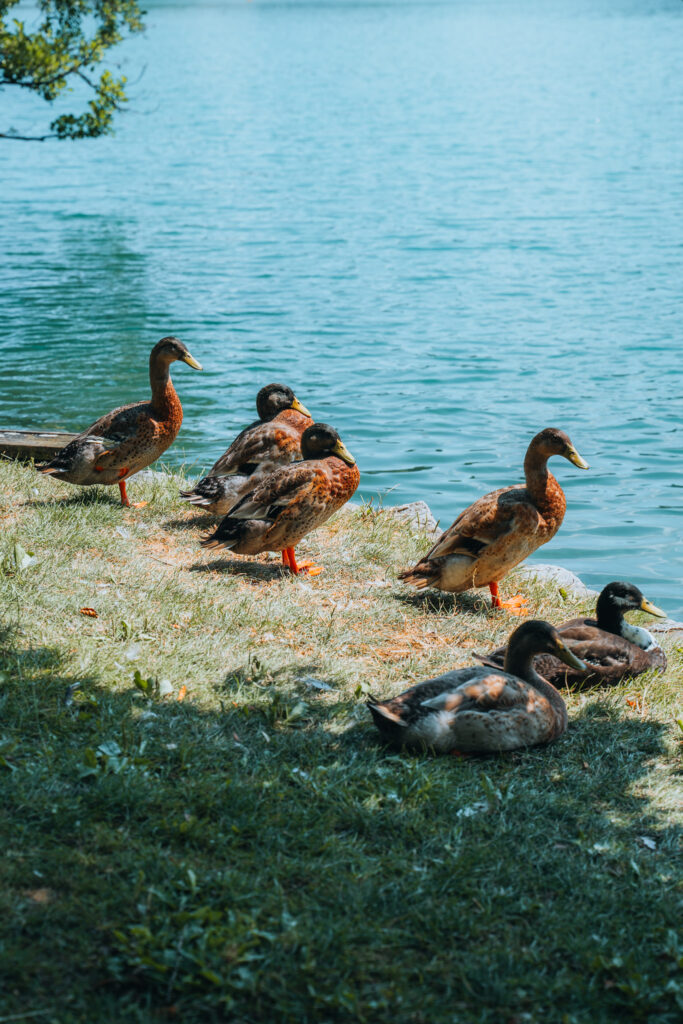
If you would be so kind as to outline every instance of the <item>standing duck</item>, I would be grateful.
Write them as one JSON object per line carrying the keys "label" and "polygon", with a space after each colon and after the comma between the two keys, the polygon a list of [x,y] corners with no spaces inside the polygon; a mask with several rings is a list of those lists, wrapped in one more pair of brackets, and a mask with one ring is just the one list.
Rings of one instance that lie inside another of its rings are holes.
{"label": "standing duck", "polygon": [[125,480],[151,464],[173,443],[181,426],[183,415],[181,404],[170,377],[170,364],[175,361],[181,361],[198,370],[203,369],[179,339],[170,336],[162,339],[154,346],[150,354],[149,367],[152,396],[150,401],[142,401],[118,408],[100,418],[61,450],[50,463],[40,468],[42,472],[78,485],[119,485],[122,505],[130,507]]}
{"label": "standing duck", "polygon": [[300,438],[303,461],[279,469],[267,477],[233,507],[214,532],[201,542],[208,549],[228,548],[236,553],[253,555],[268,551],[281,551],[283,563],[295,574],[305,568],[314,576],[322,570],[307,563],[297,565],[294,547],[305,535],[321,525],[352,496],[359,484],[360,475],[354,459],[342,442],[336,430],[325,423],[316,423],[306,429]]}
{"label": "standing duck", "polygon": [[[547,653],[537,656],[534,661],[535,670],[555,686],[581,687],[602,684],[615,685],[624,678],[633,677],[651,669],[666,670],[667,657],[650,633],[644,628],[631,625],[624,617],[625,612],[638,609],[662,619],[666,614],[650,602],[635,585],[622,582],[612,582],[605,587],[599,595],[596,607],[596,619],[586,618],[573,619],[557,627],[558,632],[567,646],[577,658],[585,663],[585,671],[562,663],[552,654]],[[478,661],[495,668],[504,666],[506,647],[501,647],[484,656],[475,655]]]}
{"label": "standing duck", "polygon": [[279,467],[301,458],[300,442],[302,433],[313,421],[311,415],[289,387],[275,383],[262,388],[258,393],[256,403],[259,419],[241,432],[208,473],[189,491],[181,492],[182,498],[213,513],[225,515],[247,491],[252,491],[263,478]]}
{"label": "standing duck", "polygon": [[429,749],[436,753],[463,752],[496,752],[549,743],[567,729],[567,709],[557,689],[534,670],[534,657],[540,652],[550,652],[567,664],[581,670],[585,667],[566,646],[556,630],[544,620],[531,620],[520,625],[510,636],[503,671],[473,666],[449,672],[414,686],[394,698],[368,704],[374,721],[384,739],[395,747],[423,750]]}
{"label": "standing duck", "polygon": [[461,592],[472,588],[489,586],[493,608],[507,608],[515,614],[522,614],[526,599],[519,596],[502,603],[497,584],[509,571],[555,535],[565,517],[566,499],[559,484],[547,467],[548,458],[558,454],[582,469],[589,468],[565,433],[555,428],[547,428],[532,438],[524,462],[525,486],[515,485],[499,489],[484,496],[463,511],[415,567],[400,574],[399,578],[421,589],[430,586],[449,592]]}

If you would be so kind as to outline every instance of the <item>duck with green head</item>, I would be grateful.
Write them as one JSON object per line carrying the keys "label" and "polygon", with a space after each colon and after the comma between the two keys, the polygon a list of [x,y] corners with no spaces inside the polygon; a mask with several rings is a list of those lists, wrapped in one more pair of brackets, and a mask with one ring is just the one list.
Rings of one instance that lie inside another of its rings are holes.
{"label": "duck with green head", "polygon": [[[596,607],[596,618],[576,618],[556,627],[568,649],[586,665],[583,670],[567,665],[551,653],[538,654],[534,663],[536,670],[553,685],[579,688],[598,685],[614,685],[626,678],[633,677],[650,670],[665,671],[667,664],[666,654],[647,629],[630,624],[625,617],[625,612],[638,609],[658,618],[665,618],[665,613],[649,601],[635,585],[617,580],[607,585],[599,595]],[[503,667],[507,648],[501,647],[483,656],[474,655],[481,663],[494,667]]]}

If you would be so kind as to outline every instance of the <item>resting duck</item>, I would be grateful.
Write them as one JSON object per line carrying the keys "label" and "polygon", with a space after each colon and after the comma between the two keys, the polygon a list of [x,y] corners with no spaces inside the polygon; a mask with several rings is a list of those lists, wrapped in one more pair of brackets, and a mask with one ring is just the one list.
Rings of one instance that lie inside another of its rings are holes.
{"label": "resting duck", "polygon": [[262,388],[258,393],[256,403],[259,419],[241,432],[204,478],[199,480],[192,490],[180,493],[182,498],[213,513],[225,515],[246,492],[253,490],[262,479],[279,467],[301,458],[300,442],[302,433],[313,422],[310,412],[298,401],[290,387],[275,383]]}
{"label": "resting duck", "polygon": [[382,737],[393,746],[411,749],[429,749],[436,753],[463,752],[495,752],[548,743],[563,733],[567,727],[566,707],[558,691],[534,669],[534,657],[540,652],[551,652],[567,664],[581,670],[585,667],[566,646],[556,630],[544,620],[531,620],[520,625],[512,634],[508,643],[504,671],[473,666],[453,671],[416,685],[391,700],[369,703],[369,708]]}
{"label": "resting duck", "polygon": [[[538,655],[534,661],[534,666],[541,675],[555,686],[581,687],[585,685],[593,686],[602,683],[613,685],[625,678],[636,676],[651,669],[665,670],[667,665],[666,654],[646,629],[630,625],[623,616],[626,611],[639,609],[657,617],[667,617],[665,613],[647,600],[636,586],[622,582],[612,582],[604,588],[598,598],[596,609],[596,619],[584,618],[573,619],[557,627],[558,632],[568,647],[586,666],[584,671],[568,667],[551,654]],[[475,655],[478,661],[492,667],[503,667],[507,648],[501,647],[484,656]]]}
{"label": "resting duck", "polygon": [[525,486],[513,485],[487,494],[463,511],[415,567],[400,574],[399,578],[419,588],[430,586],[449,592],[460,592],[477,587],[489,586],[493,608],[507,607],[515,614],[525,614],[521,607],[527,600],[518,596],[507,602],[500,601],[498,583],[509,571],[555,535],[565,517],[566,501],[562,488],[546,466],[550,456],[560,455],[582,469],[589,468],[564,432],[548,427],[532,439],[524,459]]}
{"label": "resting duck", "polygon": [[175,361],[181,361],[198,370],[203,369],[179,339],[169,336],[160,340],[152,349],[149,362],[152,396],[150,401],[142,401],[118,408],[100,418],[59,452],[51,462],[40,468],[42,472],[78,485],[119,485],[122,505],[130,507],[125,480],[151,464],[173,443],[181,426],[183,415],[181,404],[170,377],[170,364]]}
{"label": "resting duck", "polygon": [[218,526],[214,533],[204,539],[202,545],[210,549],[227,548],[239,554],[257,554],[267,551],[281,551],[283,563],[296,575],[303,568],[315,576],[321,569],[308,563],[297,566],[294,547],[305,535],[321,525],[352,496],[359,484],[360,475],[354,459],[343,444],[336,430],[323,422],[308,427],[301,436],[301,450],[304,461],[276,470],[236,504]]}

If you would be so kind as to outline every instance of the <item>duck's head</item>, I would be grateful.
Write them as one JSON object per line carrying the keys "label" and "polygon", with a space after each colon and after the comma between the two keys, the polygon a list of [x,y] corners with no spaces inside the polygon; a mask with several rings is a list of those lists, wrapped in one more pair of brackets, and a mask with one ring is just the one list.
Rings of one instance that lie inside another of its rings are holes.
{"label": "duck's head", "polygon": [[304,460],[325,458],[334,455],[341,459],[350,466],[355,465],[355,459],[346,448],[336,430],[328,424],[322,423],[315,423],[304,431],[301,438],[301,449]]}
{"label": "duck's head", "polygon": [[529,447],[529,453],[533,452],[545,460],[556,455],[562,456],[579,468],[589,470],[589,464],[581,457],[566,433],[556,428],[546,428],[535,436],[532,440]]}
{"label": "duck's head", "polygon": [[666,613],[650,602],[634,584],[620,581],[616,581],[609,584],[601,591],[597,604],[598,621],[607,614],[617,612],[620,619],[624,613],[633,610],[640,610],[659,618],[666,618]]}
{"label": "duck's head", "polygon": [[161,339],[153,348],[150,355],[150,365],[161,365],[167,367],[174,361],[182,361],[193,368],[199,370],[203,369],[200,363],[192,357],[184,343],[174,336],[169,336]]}
{"label": "duck's head", "polygon": [[278,383],[274,383],[262,388],[258,393],[256,400],[257,409],[260,420],[265,422],[271,420],[280,413],[288,409],[292,409],[312,419],[311,414],[297,398],[289,387]]}
{"label": "duck's head", "polygon": [[535,655],[545,653],[553,655],[570,667],[580,671],[586,671],[586,665],[574,655],[564,642],[555,627],[543,620],[530,620],[517,627],[509,638],[505,661],[505,670],[517,676],[530,666]]}

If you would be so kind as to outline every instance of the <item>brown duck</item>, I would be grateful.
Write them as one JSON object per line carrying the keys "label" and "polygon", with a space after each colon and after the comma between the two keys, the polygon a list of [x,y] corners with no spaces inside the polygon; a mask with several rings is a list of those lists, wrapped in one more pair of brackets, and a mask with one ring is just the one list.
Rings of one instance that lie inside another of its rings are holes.
{"label": "brown duck", "polygon": [[213,513],[225,515],[243,495],[255,488],[261,480],[278,468],[301,458],[300,442],[303,431],[313,423],[310,413],[298,400],[290,388],[280,384],[271,384],[258,391],[256,402],[259,419],[240,433],[227,450],[217,461],[206,476],[199,480],[192,490],[180,493],[182,498]]}
{"label": "brown duck", "polygon": [[558,454],[584,470],[589,468],[564,432],[548,427],[533,438],[528,448],[524,462],[525,486],[515,485],[499,489],[480,498],[463,512],[415,567],[400,574],[399,578],[419,588],[431,586],[451,593],[489,585],[493,608],[506,607],[518,615],[526,599],[518,596],[507,603],[500,600],[498,583],[511,569],[552,538],[562,523],[566,507],[566,500],[560,485],[547,467],[548,458]]}
{"label": "brown duck", "polygon": [[239,554],[255,555],[265,551],[281,551],[283,563],[295,574],[305,567],[314,575],[322,570],[307,563],[297,566],[294,548],[304,536],[321,525],[337,510],[349,500],[359,484],[360,475],[354,459],[343,444],[336,430],[323,422],[308,426],[301,438],[302,461],[276,470],[236,504],[218,526],[214,533],[204,539],[202,545],[210,549],[227,548]]}
{"label": "brown duck", "polygon": [[130,507],[125,484],[126,479],[151,464],[173,443],[181,426],[183,415],[181,404],[170,377],[170,364],[175,361],[182,361],[201,371],[201,365],[192,357],[183,343],[171,336],[161,339],[152,349],[149,362],[152,396],[150,401],[142,401],[118,408],[100,418],[59,452],[51,462],[40,468],[42,472],[78,485],[119,484],[122,505]]}
{"label": "brown duck", "polygon": [[414,686],[393,699],[369,703],[369,708],[383,739],[395,747],[445,753],[458,751],[483,753],[496,752],[549,743],[567,729],[567,709],[557,689],[534,669],[534,657],[541,652],[550,652],[570,666],[580,669],[585,667],[566,646],[556,630],[544,620],[531,620],[520,625],[512,634],[508,642],[504,671],[472,666],[453,671]]}
{"label": "brown duck", "polygon": [[[665,617],[665,613],[650,602],[634,584],[613,581],[604,588],[598,598],[595,618],[576,618],[557,627],[558,632],[567,646],[577,658],[585,663],[585,669],[581,670],[563,663],[551,653],[539,654],[534,660],[534,667],[543,677],[557,687],[566,686],[578,688],[602,684],[615,685],[624,678],[633,677],[652,669],[664,671],[667,665],[666,654],[646,629],[632,625],[623,617],[626,611],[639,609],[657,617]],[[507,648],[501,647],[484,656],[475,655],[478,661],[494,668],[503,666]]]}

